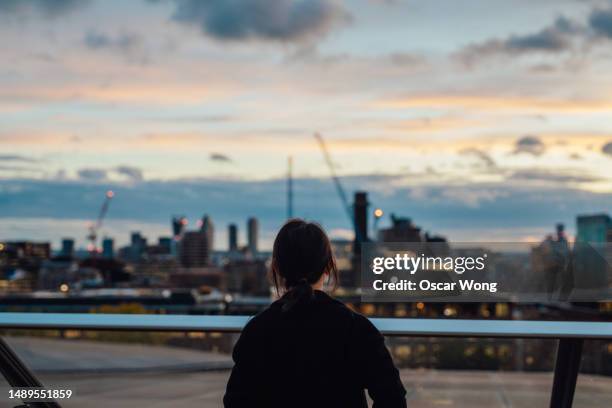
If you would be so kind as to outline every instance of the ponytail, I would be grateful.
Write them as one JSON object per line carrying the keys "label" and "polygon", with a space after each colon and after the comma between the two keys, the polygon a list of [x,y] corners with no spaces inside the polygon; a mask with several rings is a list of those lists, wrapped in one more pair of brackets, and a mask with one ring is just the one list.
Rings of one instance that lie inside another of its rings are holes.
{"label": "ponytail", "polygon": [[306,278],[303,278],[294,286],[283,296],[282,312],[288,312],[295,308],[298,304],[299,305],[307,303],[312,299],[314,295],[314,291],[311,285]]}

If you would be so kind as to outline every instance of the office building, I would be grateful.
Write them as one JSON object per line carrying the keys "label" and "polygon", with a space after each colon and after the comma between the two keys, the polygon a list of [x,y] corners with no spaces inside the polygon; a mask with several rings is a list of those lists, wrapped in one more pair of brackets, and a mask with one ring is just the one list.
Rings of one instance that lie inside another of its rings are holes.
{"label": "office building", "polygon": [[248,250],[253,254],[251,255],[256,255],[258,250],[258,233],[259,227],[257,218],[252,217],[247,220]]}
{"label": "office building", "polygon": [[208,240],[208,234],[201,230],[199,231],[188,231],[184,233],[179,245],[179,259],[182,266],[186,268],[194,268],[203,267],[209,265],[211,253],[209,250],[210,246]]}
{"label": "office building", "polygon": [[612,220],[608,214],[596,214],[594,215],[582,215],[577,217],[577,232],[576,241],[580,242],[599,243],[607,242],[609,232],[612,227]]}
{"label": "office building", "polygon": [[114,240],[111,238],[104,238],[102,244],[102,254],[103,258],[108,259],[113,259],[115,254],[114,253]]}
{"label": "office building", "polygon": [[188,222],[186,217],[182,216],[174,216],[172,219],[172,231],[174,239],[176,240],[180,239],[180,238],[184,232]]}
{"label": "office building", "polygon": [[172,249],[173,245],[172,240],[170,237],[159,237],[158,241],[158,245],[161,251],[166,254],[172,254],[173,250]]}
{"label": "office building", "polygon": [[421,228],[417,227],[410,218],[404,217],[399,217],[394,214],[391,214],[391,220],[392,224],[389,228],[380,229],[378,239],[382,242],[423,242],[424,238],[421,232]]}
{"label": "office building", "polygon": [[234,252],[238,250],[238,228],[236,224],[230,224],[228,227],[228,249],[230,252]]}
{"label": "office building", "polygon": [[605,214],[595,214],[593,215],[584,215],[578,216],[576,220],[577,228],[576,241],[574,245],[574,263],[575,267],[573,280],[574,284],[574,290],[578,293],[582,293],[585,300],[596,299],[601,297],[600,291],[605,291],[609,284],[610,266],[605,258],[607,250],[606,246],[609,232],[612,227],[612,221],[609,215]]}
{"label": "office building", "polygon": [[61,249],[60,256],[68,258],[73,258],[74,256],[74,251],[75,243],[74,239],[70,238],[66,238],[62,239],[62,245]]}
{"label": "office building", "polygon": [[208,254],[212,254],[214,249],[214,225],[211,218],[205,214],[201,220],[200,227],[200,231],[206,235],[208,246],[207,250]]}
{"label": "office building", "polygon": [[355,254],[361,254],[361,243],[368,242],[368,208],[369,204],[366,192],[359,191],[354,194],[353,214],[354,220],[354,248],[353,250]]}
{"label": "office building", "polygon": [[143,237],[140,232],[132,232],[131,236],[130,253],[130,259],[135,262],[139,261],[141,260],[146,249],[147,243],[146,238]]}

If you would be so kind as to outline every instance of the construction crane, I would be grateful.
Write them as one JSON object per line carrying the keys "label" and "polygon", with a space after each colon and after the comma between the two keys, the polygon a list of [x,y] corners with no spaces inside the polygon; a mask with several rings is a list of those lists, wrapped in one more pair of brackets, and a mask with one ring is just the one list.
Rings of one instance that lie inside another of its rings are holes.
{"label": "construction crane", "polygon": [[87,238],[89,242],[88,246],[88,250],[94,255],[97,251],[97,242],[98,232],[102,225],[108,211],[110,203],[114,196],[114,192],[110,190],[106,192],[104,201],[101,208],[96,221],[90,224],[89,228],[89,232]]}
{"label": "construction crane", "polygon": [[326,163],[328,167],[338,195],[340,199],[353,228],[357,234],[358,232],[358,228],[355,228],[355,220],[352,207],[349,202],[344,189],[336,173],[334,164],[332,160],[328,150],[325,142],[321,134],[315,132],[314,136],[318,143],[320,147],[324,157]]}

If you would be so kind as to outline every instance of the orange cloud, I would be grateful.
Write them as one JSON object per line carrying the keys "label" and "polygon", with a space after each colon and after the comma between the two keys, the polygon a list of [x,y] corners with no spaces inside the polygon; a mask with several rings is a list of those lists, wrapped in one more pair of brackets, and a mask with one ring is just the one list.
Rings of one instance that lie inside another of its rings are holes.
{"label": "orange cloud", "polygon": [[404,97],[383,99],[374,103],[375,108],[420,108],[443,109],[454,108],[468,110],[491,111],[500,111],[542,113],[542,112],[551,113],[557,112],[564,113],[583,113],[612,111],[612,101],[602,100],[545,99],[525,97],[473,96],[469,95],[433,95],[429,96]]}

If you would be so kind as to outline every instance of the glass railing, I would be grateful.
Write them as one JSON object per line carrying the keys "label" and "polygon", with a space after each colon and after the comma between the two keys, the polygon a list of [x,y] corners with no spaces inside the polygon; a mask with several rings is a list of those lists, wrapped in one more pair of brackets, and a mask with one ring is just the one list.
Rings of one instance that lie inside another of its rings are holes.
{"label": "glass railing", "polygon": [[[5,379],[1,384],[0,407],[13,407],[24,404],[28,407],[78,407],[187,406],[220,407],[231,363],[230,350],[249,316],[206,316],[2,313],[0,317],[0,329],[3,333],[0,351],[0,368]],[[572,407],[591,408],[612,406],[612,378],[608,372],[612,355],[612,324],[602,322],[408,319],[404,318],[371,318],[373,322],[386,337],[388,346],[400,370],[410,407]],[[8,398],[10,389],[41,387],[48,389],[71,389],[74,394],[71,398],[37,403]]]}

